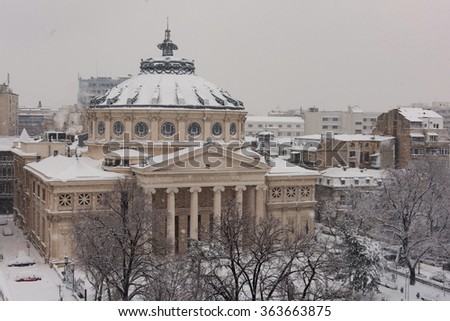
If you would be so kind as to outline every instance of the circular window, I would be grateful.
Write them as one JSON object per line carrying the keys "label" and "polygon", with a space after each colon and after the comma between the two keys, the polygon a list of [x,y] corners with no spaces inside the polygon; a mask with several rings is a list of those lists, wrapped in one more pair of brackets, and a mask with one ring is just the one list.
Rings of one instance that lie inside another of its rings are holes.
{"label": "circular window", "polygon": [[149,131],[149,129],[148,125],[144,122],[137,122],[134,128],[135,134],[139,137],[143,137],[147,135]]}
{"label": "circular window", "polygon": [[222,126],[219,122],[215,123],[212,127],[212,134],[216,136],[220,136],[222,133]]}
{"label": "circular window", "polygon": [[201,133],[201,126],[196,122],[190,123],[187,129],[188,134],[194,137],[199,136]]}
{"label": "circular window", "polygon": [[99,135],[103,135],[105,131],[105,125],[103,121],[99,121],[98,124],[97,130],[98,130]]}
{"label": "circular window", "polygon": [[232,136],[236,135],[237,131],[237,128],[235,123],[232,123],[230,126],[230,133]]}
{"label": "circular window", "polygon": [[123,134],[124,130],[124,126],[122,122],[118,121],[113,124],[113,133],[117,136],[119,136]]}
{"label": "circular window", "polygon": [[161,134],[166,137],[170,137],[174,135],[175,133],[175,126],[173,123],[169,122],[166,122],[162,124],[161,129]]}

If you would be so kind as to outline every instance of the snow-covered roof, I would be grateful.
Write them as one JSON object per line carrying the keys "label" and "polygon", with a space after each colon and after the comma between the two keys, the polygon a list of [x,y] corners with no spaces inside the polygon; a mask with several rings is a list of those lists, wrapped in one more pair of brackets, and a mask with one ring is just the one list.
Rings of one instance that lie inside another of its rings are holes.
{"label": "snow-covered roof", "polygon": [[312,134],[310,135],[296,136],[295,139],[298,140],[311,140],[320,141],[322,137],[322,135],[320,134]]}
{"label": "snow-covered roof", "polygon": [[11,151],[13,147],[13,142],[18,139],[17,138],[16,136],[4,136],[0,137],[0,151]]}
{"label": "snow-covered roof", "polygon": [[[240,110],[244,109],[243,103],[239,100],[232,97],[227,91],[192,73],[188,74],[179,74],[167,72],[150,72],[143,70],[136,76],[126,80],[114,87],[103,96],[93,100],[91,107],[105,108],[106,107],[135,107],[180,108],[207,109],[225,109]],[[168,63],[172,65],[179,63],[183,63],[187,59],[182,59],[171,57],[162,57],[160,63]]]}
{"label": "snow-covered roof", "polygon": [[149,155],[141,151],[133,149],[118,149],[107,154],[106,157],[113,158],[122,158],[126,157],[127,158],[131,158],[146,157]]}
{"label": "snow-covered roof", "polygon": [[401,114],[408,120],[412,122],[422,122],[423,117],[424,118],[441,118],[443,117],[434,111],[428,109],[418,108],[400,107],[398,109],[400,113]]}
{"label": "snow-covered roof", "polygon": [[29,142],[34,140],[30,137],[25,128],[23,128],[22,132],[19,138],[20,141],[25,142]]}
{"label": "snow-covered roof", "polygon": [[333,167],[324,170],[320,172],[321,176],[325,177],[336,178],[368,178],[381,179],[384,172],[380,170],[368,169],[351,168],[341,167]]}
{"label": "snow-covered roof", "polygon": [[269,123],[300,123],[298,124],[304,123],[304,122],[303,118],[299,117],[290,117],[270,116],[247,116],[246,122],[250,122]]}
{"label": "snow-covered roof", "polygon": [[105,171],[101,169],[102,160],[97,160],[87,157],[82,157],[78,158],[74,157],[67,157],[60,155],[56,156],[48,157],[38,162],[34,162],[26,165],[25,168],[35,173],[44,177],[49,181],[70,181],[115,179],[125,176],[124,175]]}
{"label": "snow-covered roof", "polygon": [[272,167],[266,175],[269,176],[318,176],[320,172],[313,170],[309,170],[299,166],[295,165],[284,160],[280,158],[274,158],[271,163]]}
{"label": "snow-covered roof", "polygon": [[339,135],[334,135],[334,140],[345,141],[385,141],[390,140],[395,138],[392,136],[371,135],[359,134],[337,134]]}

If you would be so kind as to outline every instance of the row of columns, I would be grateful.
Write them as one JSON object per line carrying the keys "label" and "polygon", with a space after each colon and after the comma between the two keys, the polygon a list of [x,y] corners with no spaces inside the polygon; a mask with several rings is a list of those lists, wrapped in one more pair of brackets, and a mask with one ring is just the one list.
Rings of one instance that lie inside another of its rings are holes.
{"label": "row of columns", "polygon": [[[170,187],[165,190],[167,195],[167,216],[166,235],[171,254],[175,252],[175,223],[176,209],[175,194],[179,192],[178,187]],[[190,238],[193,239],[198,239],[198,228],[199,205],[198,195],[202,190],[202,188],[198,186],[189,188],[190,194]],[[258,221],[265,216],[265,191],[267,190],[267,186],[263,184],[254,186],[256,194],[250,193],[250,207],[256,218]],[[222,208],[222,194],[225,190],[225,186],[215,186],[213,189],[213,218],[216,223],[220,223]],[[243,206],[244,202],[244,193],[247,189],[247,186],[243,185],[238,185],[234,187],[236,194],[236,203],[238,214],[241,216],[244,210]],[[147,191],[149,191],[150,201],[152,196],[156,191],[153,187]]]}

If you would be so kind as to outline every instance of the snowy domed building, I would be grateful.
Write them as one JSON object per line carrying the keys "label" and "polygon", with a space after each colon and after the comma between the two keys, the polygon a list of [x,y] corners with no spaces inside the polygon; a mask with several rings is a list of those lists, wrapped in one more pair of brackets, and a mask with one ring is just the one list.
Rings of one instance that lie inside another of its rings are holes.
{"label": "snowy domed building", "polygon": [[16,205],[16,218],[24,227],[30,238],[50,261],[60,261],[65,254],[71,252],[69,239],[71,218],[79,209],[100,210],[103,194],[111,190],[118,178],[134,175],[147,192],[154,211],[166,216],[165,234],[175,253],[182,253],[187,250],[188,239],[202,239],[211,221],[222,216],[230,199],[235,201],[240,212],[262,219],[270,214],[280,218],[284,223],[291,224],[293,233],[312,235],[314,231],[315,185],[319,173],[294,166],[279,159],[269,163],[244,142],[245,108],[243,103],[227,91],[196,75],[194,61],[172,56],[178,46],[170,40],[170,30],[166,29],[164,41],[158,46],[163,56],[140,61],[140,74],[121,83],[102,96],[92,100],[87,115],[89,122],[89,138],[86,142],[87,150],[78,159],[57,155],[26,164],[20,171],[24,177],[18,186],[30,196]]}

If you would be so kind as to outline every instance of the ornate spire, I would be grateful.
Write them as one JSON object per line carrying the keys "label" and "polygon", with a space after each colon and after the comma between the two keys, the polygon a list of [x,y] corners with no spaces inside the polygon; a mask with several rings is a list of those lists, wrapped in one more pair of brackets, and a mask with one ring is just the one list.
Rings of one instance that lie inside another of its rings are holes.
{"label": "ornate spire", "polygon": [[158,44],[157,48],[158,47],[161,51],[162,49],[162,56],[173,56],[173,50],[178,50],[178,49],[177,45],[173,43],[170,39],[169,19],[167,17],[167,28],[165,31],[165,37],[163,43]]}

